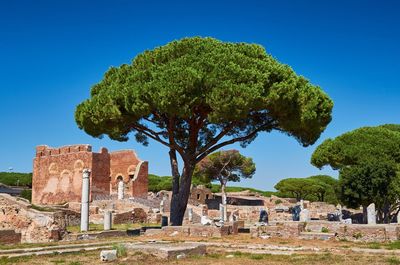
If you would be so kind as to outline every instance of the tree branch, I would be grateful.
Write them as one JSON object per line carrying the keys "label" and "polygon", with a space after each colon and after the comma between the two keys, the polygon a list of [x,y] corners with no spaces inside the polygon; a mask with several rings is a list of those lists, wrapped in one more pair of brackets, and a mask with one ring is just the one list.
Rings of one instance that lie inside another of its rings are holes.
{"label": "tree branch", "polygon": [[256,135],[259,132],[266,129],[272,125],[268,124],[264,124],[247,135],[222,142],[213,146],[207,150],[204,150],[196,159],[196,163],[200,161],[209,154],[217,150],[222,147],[238,142],[241,142],[250,139]]}
{"label": "tree branch", "polygon": [[201,154],[206,151],[218,142],[224,136],[233,128],[234,124],[233,122],[226,127],[215,137],[211,140],[197,152],[196,151],[196,156],[200,155]]}

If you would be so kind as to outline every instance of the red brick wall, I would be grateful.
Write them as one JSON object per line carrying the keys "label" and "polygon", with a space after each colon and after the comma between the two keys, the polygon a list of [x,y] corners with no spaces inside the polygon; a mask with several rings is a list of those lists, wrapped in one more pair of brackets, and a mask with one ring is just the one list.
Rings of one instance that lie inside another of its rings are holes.
{"label": "red brick wall", "polygon": [[142,196],[147,195],[148,185],[148,162],[139,160],[135,152],[131,150],[127,150],[108,153],[107,149],[102,148],[100,153],[93,153],[90,145],[72,145],[59,148],[51,148],[47,146],[38,146],[36,149],[36,156],[33,162],[32,199],[32,203],[37,204],[61,204],[67,202],[80,202],[81,198],[82,172],[84,168],[90,169],[91,173],[90,186],[92,198],[97,195],[108,195],[117,191],[117,177],[121,176],[125,183],[125,192],[127,196]]}
{"label": "red brick wall", "polygon": [[58,148],[52,148],[45,146],[38,146],[36,149],[36,156],[34,159],[34,163],[32,185],[32,203],[37,204],[59,204],[71,201],[80,201],[81,195],[82,171],[85,167],[91,169],[92,165],[92,156],[91,147],[88,145],[74,145]]}
{"label": "red brick wall", "polygon": [[139,160],[135,152],[131,150],[121,150],[123,151],[111,152],[110,155],[111,187],[112,192],[117,193],[118,177],[122,177],[125,184],[125,194],[132,196],[142,196],[147,195],[148,187],[148,162]]}
{"label": "red brick wall", "polygon": [[139,170],[137,176],[137,177],[132,183],[132,187],[131,192],[132,196],[138,197],[147,196],[148,190],[148,163],[149,162],[145,161],[144,162],[140,164]]}
{"label": "red brick wall", "polygon": [[91,196],[100,195],[110,195],[110,155],[106,149],[102,148],[100,153],[93,153],[93,157],[91,177]]}

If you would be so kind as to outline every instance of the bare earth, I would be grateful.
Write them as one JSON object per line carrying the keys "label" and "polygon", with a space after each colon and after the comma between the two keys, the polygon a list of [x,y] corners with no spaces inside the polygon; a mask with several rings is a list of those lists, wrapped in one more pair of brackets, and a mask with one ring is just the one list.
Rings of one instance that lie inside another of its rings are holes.
{"label": "bare earth", "polygon": [[[103,264],[182,264],[222,264],[231,265],[243,264],[247,265],[258,264],[272,264],[270,265],[287,264],[306,265],[313,264],[344,264],[351,265],[356,264],[368,265],[377,264],[400,264],[400,250],[391,250],[387,244],[374,244],[347,242],[332,240],[327,241],[313,240],[299,240],[295,239],[291,240],[275,239],[251,239],[249,235],[239,235],[235,236],[229,236],[221,239],[217,238],[199,238],[165,237],[161,238],[151,237],[140,237],[129,239],[130,242],[139,241],[166,240],[177,243],[185,241],[191,241],[204,242],[207,246],[207,255],[190,257],[178,260],[162,260],[150,255],[145,255],[141,253],[128,253],[125,257],[121,257],[116,261]],[[4,257],[0,258],[0,264],[36,264],[40,265],[55,264],[76,265],[93,264],[98,265],[104,263],[99,260],[100,249],[95,251],[85,251],[76,253],[39,256],[17,257],[9,259]],[[88,243],[94,241],[78,242],[81,243]]]}

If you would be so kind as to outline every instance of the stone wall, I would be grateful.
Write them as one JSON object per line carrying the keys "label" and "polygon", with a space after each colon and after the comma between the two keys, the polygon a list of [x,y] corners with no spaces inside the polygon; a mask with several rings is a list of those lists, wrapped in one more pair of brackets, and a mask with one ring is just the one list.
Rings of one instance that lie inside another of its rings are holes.
{"label": "stone wall", "polygon": [[17,233],[13,230],[0,230],[0,244],[16,244],[21,242],[21,233]]}
{"label": "stone wall", "polygon": [[109,153],[106,148],[102,148],[99,153],[92,152],[91,145],[73,145],[57,148],[53,148],[43,145],[36,148],[36,156],[33,163],[32,196],[32,203],[41,205],[46,204],[54,205],[69,202],[80,202],[81,198],[82,180],[82,173],[83,169],[90,169],[90,193],[91,199],[106,197],[117,192],[117,178],[121,177],[124,181],[127,196],[143,196],[147,195],[148,187],[148,162],[139,160],[136,154],[131,150],[126,150]]}
{"label": "stone wall", "polygon": [[311,221],[306,223],[305,230],[313,232],[321,232],[323,228],[330,233],[335,233],[337,237],[341,239],[345,239],[351,241],[363,241],[370,242],[381,241],[379,242],[388,241],[394,241],[400,239],[400,225],[394,224],[378,224],[374,225],[360,224],[344,224],[339,222],[317,221]]}
{"label": "stone wall", "polygon": [[88,145],[75,145],[71,146],[66,146],[59,148],[51,148],[47,146],[38,146],[36,149],[36,156],[33,163],[32,192],[32,203],[37,204],[60,204],[71,201],[80,201],[81,196],[82,172],[84,168],[92,169],[92,156],[91,147]]}
{"label": "stone wall", "polygon": [[237,225],[233,225],[232,223],[226,223],[223,227],[209,226],[204,226],[199,224],[195,224],[179,226],[164,226],[161,230],[157,229],[150,229],[146,230],[145,235],[151,235],[155,234],[159,235],[172,236],[183,235],[181,236],[204,237],[221,237],[232,234],[237,234]]}
{"label": "stone wall", "polygon": [[250,228],[251,237],[268,236],[272,237],[289,238],[298,237],[303,230],[304,232],[304,223],[294,222],[278,222],[273,224],[264,226],[254,226]]}
{"label": "stone wall", "polygon": [[123,213],[118,213],[113,216],[113,223],[115,224],[134,223],[143,223],[147,222],[147,215],[145,211],[141,208],[135,208],[131,211],[130,211]]}
{"label": "stone wall", "polygon": [[148,162],[139,160],[138,156],[134,151],[130,150],[123,150],[119,151],[110,153],[111,191],[113,193],[117,193],[117,187],[119,179],[123,180],[125,184],[125,189],[124,193],[129,196],[139,196],[137,197],[147,196],[148,188]]}
{"label": "stone wall", "polygon": [[252,226],[250,232],[252,237],[266,236],[288,238],[299,237],[301,232],[315,233],[321,235],[322,232],[334,234],[337,239],[340,239],[352,241],[373,242],[395,241],[400,239],[400,225],[394,224],[380,224],[376,225],[354,224],[346,224],[338,222],[319,221],[299,222],[292,221],[288,222],[274,222],[269,225],[263,226]]}
{"label": "stone wall", "polygon": [[208,201],[213,199],[213,195],[210,189],[207,188],[203,185],[198,185],[200,186],[193,187],[191,188],[189,200],[191,204],[197,205],[198,204],[204,204]]}
{"label": "stone wall", "polygon": [[0,230],[10,230],[20,234],[20,241],[24,243],[49,242],[61,239],[62,234],[65,230],[65,224],[60,224],[55,220],[54,213],[50,212],[41,212],[30,208],[30,204],[24,201],[6,194],[0,194]]}

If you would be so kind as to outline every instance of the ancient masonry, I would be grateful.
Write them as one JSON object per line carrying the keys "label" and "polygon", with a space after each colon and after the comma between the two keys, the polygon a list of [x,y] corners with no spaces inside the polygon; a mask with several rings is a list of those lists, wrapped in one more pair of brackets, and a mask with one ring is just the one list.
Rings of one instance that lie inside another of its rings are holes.
{"label": "ancient masonry", "polygon": [[91,145],[73,145],[56,148],[52,148],[45,145],[41,145],[36,147],[36,155],[33,162],[32,199],[32,204],[49,205],[62,204],[68,202],[81,202],[82,180],[82,175],[83,169],[88,169],[91,171],[90,178],[90,200],[97,199],[106,198],[113,195],[117,195],[119,189],[124,189],[122,194],[128,197],[138,197],[147,196],[148,188],[148,162],[140,160],[134,151],[130,150],[123,150],[109,153],[106,148],[101,148],[100,153],[92,152]]}

